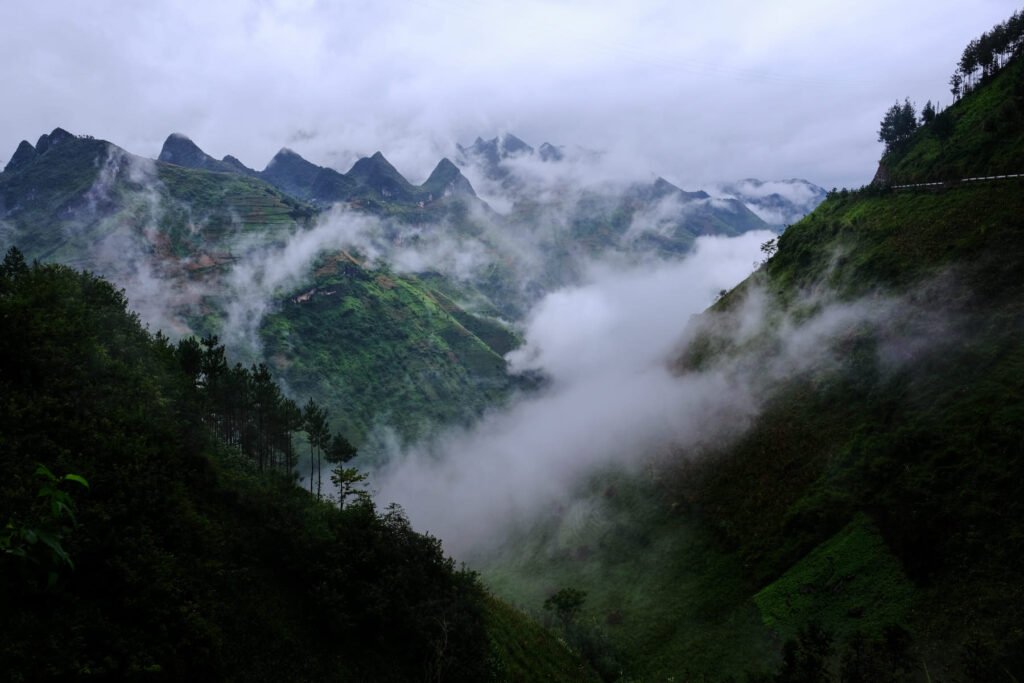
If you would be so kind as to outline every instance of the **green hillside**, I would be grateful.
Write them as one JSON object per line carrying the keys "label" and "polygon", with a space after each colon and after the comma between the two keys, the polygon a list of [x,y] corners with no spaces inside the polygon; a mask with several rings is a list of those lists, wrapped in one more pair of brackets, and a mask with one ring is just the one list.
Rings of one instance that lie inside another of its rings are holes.
{"label": "green hillside", "polygon": [[502,355],[518,345],[518,339],[501,324],[468,314],[446,297],[413,277],[396,275],[386,270],[366,270],[347,252],[324,254],[315,265],[313,282],[283,303],[279,310],[266,318],[262,331],[266,356],[298,396],[316,395],[329,405],[343,407],[336,426],[360,442],[377,423],[394,427],[403,435],[422,434],[432,426],[470,419],[504,399],[512,385]]}
{"label": "green hillside", "polygon": [[[694,340],[676,362],[680,376],[731,367],[755,382],[764,401],[757,419],[729,444],[708,443],[652,465],[651,479],[599,481],[583,501],[603,500],[591,523],[572,517],[572,507],[544,522],[523,541],[523,553],[502,555],[483,564],[485,575],[503,595],[540,615],[543,598],[563,586],[587,591],[581,617],[604,639],[600,654],[624,665],[624,680],[734,680],[795,681],[1009,681],[1024,678],[1023,586],[1018,573],[1024,559],[1024,187],[1013,180],[916,191],[893,191],[881,186],[833,193],[823,205],[778,238],[777,252],[754,274],[693,323]],[[906,146],[886,157],[894,182],[942,180],[950,173],[1021,172],[1024,162],[1017,150],[1024,117],[1017,93],[1022,63],[1019,58],[945,112],[950,146],[935,147],[934,122],[921,128]],[[783,355],[787,346],[812,337],[811,326],[848,313],[849,319],[800,355],[821,360],[805,366]],[[785,360],[794,368],[776,377],[761,371]]]}
{"label": "green hillside", "polygon": [[[56,130],[35,148],[25,143],[0,178],[0,244],[19,247],[28,258],[67,264],[128,281],[129,297],[159,302],[177,332],[224,335],[225,316],[235,294],[226,284],[234,266],[283,246],[288,240],[312,228],[318,213],[313,207],[250,175],[193,168],[138,158],[107,142]],[[397,277],[350,262],[340,271],[320,264],[298,283],[268,294],[271,314],[263,322],[262,340],[268,359],[298,399],[312,396],[329,408],[333,424],[358,443],[375,424],[388,424],[404,437],[415,436],[432,424],[469,419],[505,395],[510,385],[501,356],[518,343],[514,335],[493,320],[473,315],[414,278]],[[428,212],[416,218],[418,207],[395,204],[383,212],[425,220]],[[150,270],[145,293],[132,290],[133,274],[142,267]],[[433,184],[457,181],[455,166],[441,164]],[[453,210],[455,198],[439,202],[432,212]],[[308,290],[320,293],[307,302],[296,303]],[[243,357],[250,349],[232,348],[231,354]]]}
{"label": "green hillside", "polygon": [[983,176],[1024,173],[1024,64],[1018,57],[996,75],[987,77],[982,85],[966,95],[952,107],[939,114],[934,122],[920,128],[907,146],[894,150],[882,158],[881,163],[890,175],[892,184],[932,182]]}
{"label": "green hillside", "polygon": [[142,330],[122,295],[101,279],[54,265],[28,267],[11,251],[0,268],[0,464],[5,475],[0,485],[0,669],[10,682],[98,677],[115,680],[222,680],[231,681],[588,680],[586,666],[548,633],[486,594],[476,578],[442,555],[438,541],[412,532],[400,510],[376,511],[368,499],[342,508],[317,500],[296,486],[291,476],[259,471],[247,454],[214,438],[209,390],[192,373],[187,347]]}

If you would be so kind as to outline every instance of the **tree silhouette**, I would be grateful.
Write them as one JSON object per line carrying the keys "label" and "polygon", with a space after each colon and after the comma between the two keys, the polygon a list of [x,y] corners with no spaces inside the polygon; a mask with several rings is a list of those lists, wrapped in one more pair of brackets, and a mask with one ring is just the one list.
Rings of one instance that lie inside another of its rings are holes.
{"label": "tree silhouette", "polygon": [[896,148],[908,140],[917,128],[917,118],[914,106],[907,97],[902,105],[898,102],[888,109],[880,124],[878,141],[885,143],[887,152]]}

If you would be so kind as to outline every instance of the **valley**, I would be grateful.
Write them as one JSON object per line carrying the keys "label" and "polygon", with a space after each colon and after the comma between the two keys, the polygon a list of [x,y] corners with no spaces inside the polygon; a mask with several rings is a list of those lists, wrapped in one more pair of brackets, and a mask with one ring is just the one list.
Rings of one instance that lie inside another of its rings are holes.
{"label": "valley", "polygon": [[639,155],[637,139],[603,148],[546,141],[536,146],[502,128],[467,145],[435,138],[390,149],[309,154],[317,134],[301,129],[258,171],[231,154],[216,158],[183,133],[170,133],[155,158],[61,127],[18,145],[0,175],[0,538],[0,668],[16,681],[103,677],[116,680],[483,681],[986,682],[1024,677],[1024,583],[1024,342],[1024,24],[1019,11],[968,43],[950,81],[952,104],[895,102],[880,122],[881,159],[870,184],[827,190],[792,174],[685,182]]}

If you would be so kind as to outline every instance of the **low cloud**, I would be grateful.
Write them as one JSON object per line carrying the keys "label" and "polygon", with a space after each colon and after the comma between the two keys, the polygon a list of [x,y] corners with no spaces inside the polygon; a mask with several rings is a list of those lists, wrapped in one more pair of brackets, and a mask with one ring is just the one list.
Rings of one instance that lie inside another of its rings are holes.
{"label": "low cloud", "polygon": [[[263,318],[283,296],[310,281],[313,262],[322,252],[342,249],[356,243],[368,245],[372,244],[364,237],[375,231],[379,225],[377,218],[336,207],[318,221],[312,229],[296,231],[283,246],[258,243],[251,244],[241,259],[231,267],[223,282],[226,292],[224,299],[225,318],[222,329],[223,340],[228,348],[256,355],[262,350],[259,331]],[[378,254],[370,253],[371,258]]]}
{"label": "low cloud", "polygon": [[[762,241],[772,235],[763,231],[734,238],[699,238],[695,252],[682,262],[622,270],[593,266],[584,283],[545,296],[528,318],[525,346],[508,356],[514,370],[540,370],[551,380],[539,394],[523,396],[506,409],[490,414],[470,429],[450,430],[429,442],[397,450],[390,464],[376,474],[377,500],[402,504],[417,527],[443,539],[447,551],[466,560],[496,547],[512,532],[546,511],[572,500],[587,478],[610,467],[629,471],[668,451],[679,457],[721,447],[743,434],[778,384],[802,373],[829,373],[843,366],[851,339],[871,337],[880,372],[891,372],[954,336],[948,315],[926,305],[936,292],[895,296],[874,295],[852,301],[838,301],[826,287],[806,292],[794,306],[783,312],[759,286],[747,286],[742,301],[727,312],[691,317],[705,308],[718,290],[730,287],[749,273]],[[677,364],[683,350],[698,337],[711,335],[724,351],[711,362],[685,370]]]}
{"label": "low cloud", "polygon": [[747,275],[767,233],[750,233],[738,238],[701,238],[693,255],[684,261],[624,271],[594,264],[585,277],[585,284],[551,293],[534,309],[526,326],[526,344],[509,357],[514,370],[539,369],[551,378],[550,386],[538,395],[523,397],[509,408],[487,416],[472,429],[448,431],[433,441],[395,453],[393,464],[377,475],[378,500],[402,503],[418,527],[442,537],[449,551],[460,555],[487,542],[506,527],[561,498],[589,471],[611,463],[625,465],[638,461],[651,447],[707,433],[701,425],[724,424],[717,414],[727,410],[734,420],[752,413],[754,405],[739,395],[726,373],[713,373],[682,382],[668,368],[672,351],[678,347],[689,317],[707,306],[719,290],[731,286]]}

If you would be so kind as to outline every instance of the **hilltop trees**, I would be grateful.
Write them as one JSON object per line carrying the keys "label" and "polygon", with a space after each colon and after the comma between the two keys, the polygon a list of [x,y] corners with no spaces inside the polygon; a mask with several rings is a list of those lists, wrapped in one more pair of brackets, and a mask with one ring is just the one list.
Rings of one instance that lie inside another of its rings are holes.
{"label": "hilltop trees", "polygon": [[[1008,19],[968,43],[965,48],[949,81],[950,90],[955,102],[969,93],[979,84],[991,78],[1024,51],[1024,14],[1018,10]],[[902,104],[897,102],[887,110],[880,123],[878,141],[885,143],[885,154],[900,150],[919,128],[926,126],[933,136],[945,140],[952,133],[953,123],[949,115],[930,100],[923,107],[918,118],[913,105],[907,97]]]}
{"label": "hilltop trees", "polygon": [[545,610],[554,612],[563,626],[567,629],[581,610],[586,598],[586,592],[571,587],[560,590],[547,598],[543,604]]}
{"label": "hilltop trees", "polygon": [[902,106],[898,101],[887,111],[880,124],[878,141],[885,143],[887,152],[894,149],[910,138],[918,126],[916,113],[914,105],[906,98]]}
{"label": "hilltop trees", "polygon": [[920,120],[922,125],[926,125],[934,120],[936,116],[936,111],[935,107],[929,99],[921,111]]}
{"label": "hilltop trees", "polygon": [[1006,21],[995,26],[989,31],[970,41],[964,50],[955,71],[950,80],[951,91],[955,100],[967,94],[981,81],[995,74],[1024,49],[1024,15],[1018,10]]}

